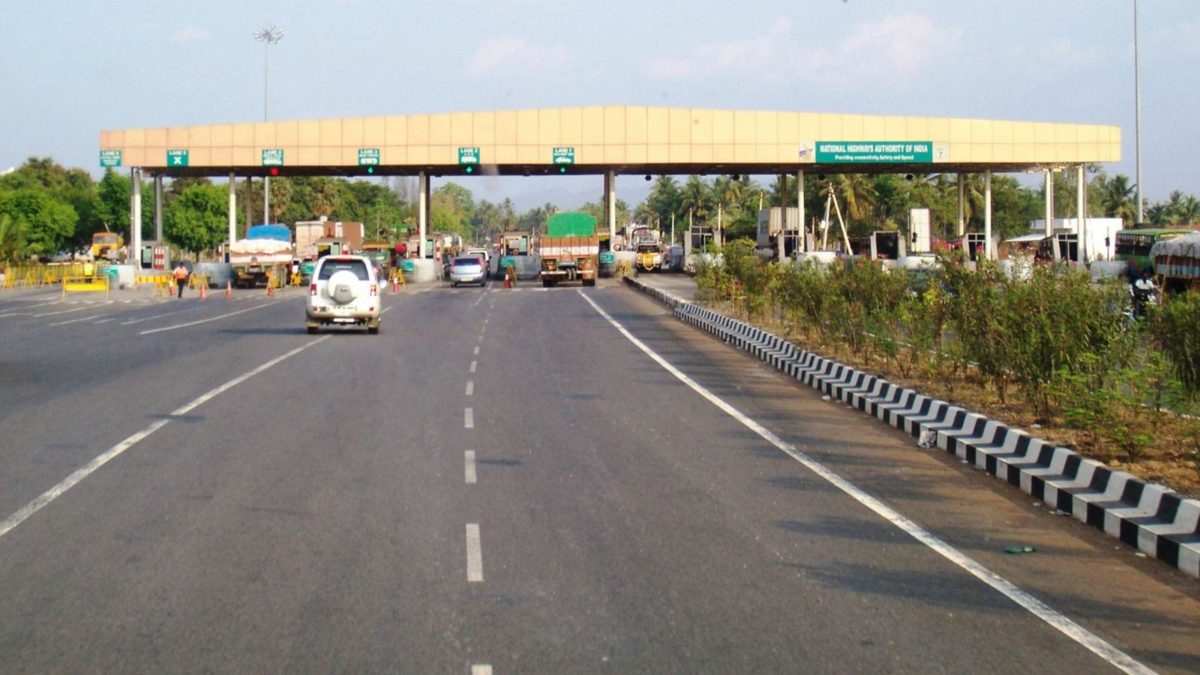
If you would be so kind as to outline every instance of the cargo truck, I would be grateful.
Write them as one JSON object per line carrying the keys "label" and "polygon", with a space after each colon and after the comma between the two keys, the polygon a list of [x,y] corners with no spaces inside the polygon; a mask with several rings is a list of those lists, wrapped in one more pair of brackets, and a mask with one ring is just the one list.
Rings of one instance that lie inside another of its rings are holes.
{"label": "cargo truck", "polygon": [[269,272],[273,274],[277,283],[285,278],[291,266],[295,253],[291,231],[286,225],[270,224],[247,227],[246,237],[229,244],[229,262],[233,272],[235,286],[251,288],[261,285],[266,285]]}
{"label": "cargo truck", "polygon": [[584,286],[594,286],[598,272],[600,243],[596,231],[596,219],[589,214],[577,212],[565,212],[551,216],[547,222],[546,235],[539,238],[538,249],[540,260],[540,276],[543,286],[550,287],[561,281],[580,280]]}

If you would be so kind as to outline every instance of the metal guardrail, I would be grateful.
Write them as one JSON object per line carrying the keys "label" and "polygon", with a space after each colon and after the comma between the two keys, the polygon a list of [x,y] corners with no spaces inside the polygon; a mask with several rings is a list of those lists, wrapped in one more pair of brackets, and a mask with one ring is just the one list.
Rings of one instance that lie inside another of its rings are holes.
{"label": "metal guardrail", "polygon": [[96,275],[98,271],[97,263],[78,262],[68,263],[10,265],[6,266],[3,284],[3,288],[55,285],[61,284],[64,279],[71,277],[91,277]]}

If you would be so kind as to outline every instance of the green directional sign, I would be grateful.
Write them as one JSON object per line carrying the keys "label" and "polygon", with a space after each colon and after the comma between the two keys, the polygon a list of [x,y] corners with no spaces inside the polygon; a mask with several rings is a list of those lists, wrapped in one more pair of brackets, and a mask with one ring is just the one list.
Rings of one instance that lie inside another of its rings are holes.
{"label": "green directional sign", "polygon": [[100,166],[106,168],[113,168],[120,167],[122,163],[122,151],[118,150],[101,150],[99,154]]}
{"label": "green directional sign", "polygon": [[575,162],[575,151],[574,147],[554,147],[552,153],[552,160],[554,165],[566,164],[573,165]]}
{"label": "green directional sign", "polygon": [[166,151],[167,165],[168,168],[181,167],[185,167],[189,166],[189,150],[185,149],[169,149]]}
{"label": "green directional sign", "polygon": [[360,148],[357,153],[358,163],[359,166],[379,166],[381,155],[379,148]]}
{"label": "green directional sign", "polygon": [[478,147],[458,147],[458,165],[474,165],[480,163],[480,152]]}
{"label": "green directional sign", "polygon": [[273,149],[263,149],[261,152],[261,165],[265,167],[276,166],[284,166],[284,150],[281,148],[275,148]]}
{"label": "green directional sign", "polygon": [[818,141],[815,148],[816,162],[833,164],[846,163],[933,163],[933,142],[926,141]]}

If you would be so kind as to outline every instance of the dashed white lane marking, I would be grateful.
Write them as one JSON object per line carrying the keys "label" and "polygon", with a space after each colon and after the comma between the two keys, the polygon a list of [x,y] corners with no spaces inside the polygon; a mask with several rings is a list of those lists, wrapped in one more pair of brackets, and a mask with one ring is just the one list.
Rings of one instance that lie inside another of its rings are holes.
{"label": "dashed white lane marking", "polygon": [[466,383],[465,396],[472,396],[474,391],[474,385],[473,381],[469,381]]}
{"label": "dashed white lane marking", "polygon": [[259,366],[200,396],[170,413],[171,417],[157,420],[104,452],[14,513],[0,522],[0,537],[2,537],[113,459],[169,423],[171,418],[183,415],[224,392],[332,336],[327,335],[277,357]]}
{"label": "dashed white lane marking", "polygon": [[876,514],[1003,595],[1118,669],[1128,673],[1150,674],[1155,672],[1143,664],[960,551],[900,513],[788,443],[711,392],[674,366],[633,335],[583,292],[577,291],[590,305],[628,340],[668,372],[716,407]]}
{"label": "dashed white lane marking", "polygon": [[483,574],[479,524],[469,523],[466,527],[467,559],[467,572],[468,582],[483,582]]}
{"label": "dashed white lane marking", "polygon": [[97,324],[102,324],[115,320],[112,316],[108,318],[101,319],[93,323]]}
{"label": "dashed white lane marking", "polygon": [[208,318],[165,327],[141,331],[138,335],[144,335],[174,330],[219,320],[240,314],[272,306],[280,301],[275,301],[260,305]]}
{"label": "dashed white lane marking", "polygon": [[477,480],[476,465],[476,453],[472,450],[467,450],[465,453],[465,482],[468,484],[476,484]]}
{"label": "dashed white lane marking", "polygon": [[177,310],[143,318],[130,320],[122,322],[120,325],[131,325],[147,321],[156,319],[183,312],[190,311],[191,308],[185,309]]}
{"label": "dashed white lane marking", "polygon": [[480,344],[483,340],[484,335],[483,337],[482,331],[480,335],[478,338],[478,342],[480,342]]}
{"label": "dashed white lane marking", "polygon": [[474,426],[473,409],[469,407],[464,409],[464,428],[468,429],[472,429]]}
{"label": "dashed white lane marking", "polygon": [[475,348],[474,346],[474,350],[473,354],[475,355],[478,355],[481,347],[477,346]]}
{"label": "dashed white lane marking", "polygon": [[83,306],[81,307],[77,307],[73,309],[63,310],[53,312],[49,312],[33,314],[32,316],[36,318],[47,317],[87,310],[93,308],[90,306]]}
{"label": "dashed white lane marking", "polygon": [[471,666],[471,675],[493,675],[492,667],[487,664],[475,664]]}
{"label": "dashed white lane marking", "polygon": [[[48,324],[50,326],[59,326],[68,325],[81,322],[90,321],[97,319],[97,315],[90,316],[74,319]],[[111,318],[106,320],[112,320]]]}
{"label": "dashed white lane marking", "polygon": [[476,371],[477,365],[477,361],[473,360],[470,364],[469,371],[471,373],[475,373]]}

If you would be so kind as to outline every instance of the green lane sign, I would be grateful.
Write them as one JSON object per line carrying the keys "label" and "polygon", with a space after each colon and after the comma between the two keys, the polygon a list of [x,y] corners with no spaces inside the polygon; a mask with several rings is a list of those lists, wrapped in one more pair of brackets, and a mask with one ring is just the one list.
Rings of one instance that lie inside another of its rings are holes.
{"label": "green lane sign", "polygon": [[100,166],[104,168],[113,168],[120,167],[122,163],[122,151],[118,150],[101,150],[99,154]]}
{"label": "green lane sign", "polygon": [[458,165],[476,165],[480,163],[480,153],[478,147],[458,147]]}
{"label": "green lane sign", "polygon": [[273,149],[263,149],[261,152],[261,165],[265,167],[276,166],[284,166],[284,150],[281,148],[275,148]]}
{"label": "green lane sign", "polygon": [[575,162],[575,151],[574,147],[554,147],[552,153],[552,162],[556,165],[564,164],[573,165]]}
{"label": "green lane sign", "polygon": [[848,163],[933,163],[933,143],[929,141],[817,141],[815,151],[817,163],[839,164]]}
{"label": "green lane sign", "polygon": [[358,163],[359,166],[379,166],[381,155],[379,148],[359,148],[357,153]]}
{"label": "green lane sign", "polygon": [[166,151],[167,165],[168,168],[181,167],[185,167],[189,166],[189,150],[185,149],[169,149]]}

